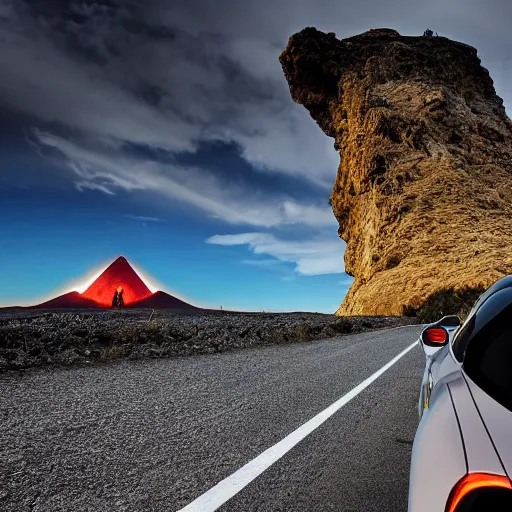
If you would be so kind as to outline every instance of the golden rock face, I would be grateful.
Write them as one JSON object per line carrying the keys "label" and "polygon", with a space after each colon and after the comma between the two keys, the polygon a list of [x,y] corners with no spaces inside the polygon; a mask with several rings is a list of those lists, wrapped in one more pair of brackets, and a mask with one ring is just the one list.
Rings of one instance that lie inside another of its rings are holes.
{"label": "golden rock face", "polygon": [[324,132],[335,139],[334,147],[340,152],[340,162],[330,201],[339,225],[339,235],[347,244],[345,255],[346,272],[356,279],[336,314],[342,315],[401,315],[405,306],[418,308],[433,294],[441,290],[486,287],[512,271],[512,126],[487,70],[483,68],[474,48],[442,37],[405,37],[390,29],[377,29],[343,40],[308,27],[291,37],[280,59],[294,101],[305,106]]}

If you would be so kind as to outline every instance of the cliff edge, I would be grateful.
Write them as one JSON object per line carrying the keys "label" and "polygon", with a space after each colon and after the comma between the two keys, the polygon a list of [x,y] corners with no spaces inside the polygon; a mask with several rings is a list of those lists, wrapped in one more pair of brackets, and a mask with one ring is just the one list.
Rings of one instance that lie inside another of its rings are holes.
{"label": "cliff edge", "polygon": [[338,315],[399,315],[421,307],[437,292],[448,290],[477,289],[488,286],[504,275],[512,273],[512,126],[487,70],[482,67],[475,48],[443,37],[408,37],[390,29],[379,29],[341,40],[312,28],[307,28],[291,37],[280,59],[294,101],[304,106],[326,135],[334,138],[334,148],[340,152],[340,164],[330,199],[334,214],[339,222],[339,236],[346,241],[345,271],[356,279],[337,312]]}

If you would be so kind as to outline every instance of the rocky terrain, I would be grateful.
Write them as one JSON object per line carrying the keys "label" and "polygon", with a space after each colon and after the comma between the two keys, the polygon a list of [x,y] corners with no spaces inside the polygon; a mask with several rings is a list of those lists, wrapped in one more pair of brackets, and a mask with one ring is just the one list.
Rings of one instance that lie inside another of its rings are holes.
{"label": "rocky terrain", "polygon": [[0,370],[22,369],[34,366],[57,364],[64,365],[81,363],[85,364],[124,358],[131,359],[154,358],[223,352],[234,349],[270,344],[301,342],[336,337],[345,334],[415,323],[410,318],[376,317],[338,318],[333,315],[306,313],[245,313],[211,312],[178,313],[162,310],[141,310],[106,310],[100,311],[82,310],[63,312],[44,312],[29,310],[5,310],[0,313]]}
{"label": "rocky terrain", "polygon": [[339,222],[339,236],[348,243],[345,255],[346,272],[356,279],[338,310],[337,315],[387,315],[412,314],[420,308],[432,309],[441,300],[446,313],[456,313],[455,308],[467,309],[482,290],[512,270],[512,126],[487,70],[482,65],[475,48],[443,37],[406,37],[391,29],[379,29],[341,40],[312,28],[307,28],[291,37],[280,59],[293,99],[305,107],[326,135],[334,138],[334,147],[340,152],[340,165],[330,199],[334,214]]}

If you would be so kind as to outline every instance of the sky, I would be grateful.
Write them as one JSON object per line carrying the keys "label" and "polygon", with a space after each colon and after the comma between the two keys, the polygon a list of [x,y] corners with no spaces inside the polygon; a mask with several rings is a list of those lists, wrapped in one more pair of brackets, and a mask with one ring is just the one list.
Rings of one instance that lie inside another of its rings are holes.
{"label": "sky", "polygon": [[404,35],[420,35],[427,29],[477,47],[483,65],[489,69],[499,95],[509,104],[512,3],[494,0],[390,1],[217,0],[144,0],[0,0],[0,295],[0,305],[27,305],[79,287],[83,281],[122,254],[161,288],[200,306],[244,310],[335,312],[353,279],[344,273],[344,242],[338,238],[336,221],[328,203],[339,160],[331,138],[325,136],[304,108],[292,101],[278,58],[291,35],[309,25],[345,38],[373,28],[394,28]]}

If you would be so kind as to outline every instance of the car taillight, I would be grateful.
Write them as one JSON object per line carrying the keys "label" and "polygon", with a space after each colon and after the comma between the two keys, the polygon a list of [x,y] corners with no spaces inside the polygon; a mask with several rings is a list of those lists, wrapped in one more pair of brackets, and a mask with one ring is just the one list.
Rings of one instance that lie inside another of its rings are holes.
{"label": "car taillight", "polygon": [[425,333],[429,341],[433,343],[437,343],[441,344],[446,342],[448,338],[447,337],[448,335],[446,330],[442,328],[438,328],[435,327],[428,329],[425,332]]}
{"label": "car taillight", "polygon": [[450,494],[445,511],[448,512],[455,512],[458,506],[464,498],[466,496],[471,492],[478,489],[487,488],[496,488],[512,490],[512,486],[510,480],[504,476],[482,473],[470,473],[462,478],[455,486]]}

